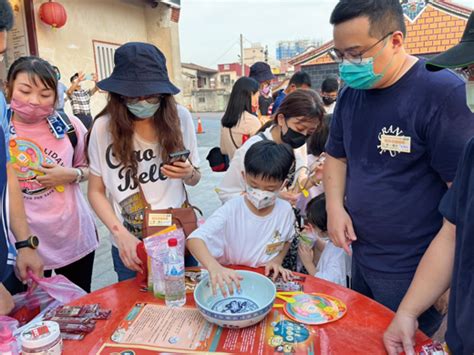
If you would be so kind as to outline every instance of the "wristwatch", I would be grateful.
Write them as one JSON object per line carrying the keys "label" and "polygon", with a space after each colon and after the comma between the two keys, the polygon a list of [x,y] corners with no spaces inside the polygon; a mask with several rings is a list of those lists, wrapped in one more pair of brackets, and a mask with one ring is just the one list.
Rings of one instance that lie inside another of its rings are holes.
{"label": "wristwatch", "polygon": [[79,168],[75,168],[77,175],[76,180],[73,182],[78,183],[79,183],[83,180],[84,176],[84,174],[83,170]]}
{"label": "wristwatch", "polygon": [[22,241],[18,242],[15,243],[15,248],[18,250],[22,248],[28,247],[35,250],[36,249],[38,248],[39,244],[39,239],[37,236],[33,235],[31,236],[29,236],[27,240]]}

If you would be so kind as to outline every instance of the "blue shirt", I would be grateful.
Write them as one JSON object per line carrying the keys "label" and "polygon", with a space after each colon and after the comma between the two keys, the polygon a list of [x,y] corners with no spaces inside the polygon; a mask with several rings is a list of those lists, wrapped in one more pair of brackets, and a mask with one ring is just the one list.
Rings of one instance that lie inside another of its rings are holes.
{"label": "blue shirt", "polygon": [[[7,265],[14,265],[15,249],[9,242],[8,237],[8,225],[6,200],[7,188],[7,174],[6,170],[7,160],[7,154],[8,150],[7,146],[9,118],[5,99],[2,93],[0,91],[0,171],[0,282],[4,281],[8,276],[12,269]],[[3,127],[7,127],[5,131]]]}
{"label": "blue shirt", "polygon": [[62,82],[58,82],[57,92],[58,96],[58,99],[56,107],[57,110],[64,110],[65,98],[66,92],[68,88]]}
{"label": "blue shirt", "polygon": [[281,90],[278,95],[274,102],[273,107],[272,114],[275,114],[277,111],[279,107],[287,95],[286,94],[284,90]]}
{"label": "blue shirt", "polygon": [[[466,105],[465,83],[453,72],[446,70],[435,73],[427,72],[424,61],[420,60],[396,84],[384,89],[364,90],[344,89],[336,106],[326,149],[331,156],[338,158],[347,158],[346,199],[345,203],[353,222],[358,239],[353,245],[354,258],[358,265],[371,271],[383,273],[386,278],[411,278],[423,254],[442,225],[442,217],[438,210],[438,205],[447,188],[446,184],[454,179],[458,160],[465,144],[474,134],[474,116]],[[406,146],[398,145],[393,150],[382,149],[382,143],[393,142],[395,136],[410,138],[397,138]],[[410,153],[396,151],[406,151],[408,147]]]}
{"label": "blue shirt", "polygon": [[440,211],[447,220],[456,225],[456,238],[455,255],[448,316],[448,327],[446,335],[446,340],[450,349],[453,354],[474,354],[474,348],[474,271],[474,138],[468,144],[462,158],[452,187],[443,198],[440,205]]}

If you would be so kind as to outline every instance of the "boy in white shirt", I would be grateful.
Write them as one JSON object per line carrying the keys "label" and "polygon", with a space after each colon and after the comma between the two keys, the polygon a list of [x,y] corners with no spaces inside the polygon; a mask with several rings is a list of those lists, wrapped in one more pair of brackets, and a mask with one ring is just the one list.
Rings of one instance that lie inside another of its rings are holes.
{"label": "boy in white shirt", "polygon": [[246,182],[246,193],[230,200],[216,211],[204,224],[190,235],[187,241],[187,247],[197,260],[209,271],[212,289],[216,293],[216,284],[220,287],[223,295],[233,294],[233,282],[239,290],[241,277],[234,271],[221,265],[242,265],[252,267],[258,267],[265,266],[265,273],[267,277],[272,271],[274,280],[281,274],[285,281],[290,279],[292,273],[288,270],[283,268],[281,264],[288,251],[294,232],[294,223],[295,219],[291,204],[277,197],[295,160],[293,152],[289,146],[266,140],[254,144],[246,153],[244,163],[245,169],[244,178]]}

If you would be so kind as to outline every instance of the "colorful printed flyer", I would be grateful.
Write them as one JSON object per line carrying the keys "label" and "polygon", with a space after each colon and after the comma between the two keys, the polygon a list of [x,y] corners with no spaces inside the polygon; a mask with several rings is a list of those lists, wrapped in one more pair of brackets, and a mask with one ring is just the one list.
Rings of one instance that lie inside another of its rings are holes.
{"label": "colorful printed flyer", "polygon": [[273,309],[267,317],[257,325],[242,329],[226,329],[210,324],[202,317],[197,309],[188,307],[180,308],[169,308],[165,306],[156,304],[136,304],[126,318],[119,326],[111,338],[117,345],[106,344],[99,354],[127,354],[147,355],[157,351],[174,352],[198,353],[207,352],[265,354],[282,353],[305,354],[310,355],[316,353],[314,346],[317,334],[316,328],[295,322],[284,315],[281,310]]}

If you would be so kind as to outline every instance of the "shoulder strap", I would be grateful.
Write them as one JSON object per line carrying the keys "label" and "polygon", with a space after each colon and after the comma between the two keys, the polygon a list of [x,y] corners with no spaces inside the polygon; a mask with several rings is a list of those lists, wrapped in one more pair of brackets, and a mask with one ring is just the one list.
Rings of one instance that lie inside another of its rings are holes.
{"label": "shoulder strap", "polygon": [[60,116],[61,116],[62,120],[66,123],[67,127],[68,128],[66,133],[67,133],[69,139],[74,149],[76,148],[78,141],[78,140],[75,129],[66,113],[61,111],[57,111]]}
{"label": "shoulder strap", "polygon": [[229,128],[229,132],[232,142],[236,149],[239,149],[239,147],[236,143],[233,137],[232,133],[231,128]]}
{"label": "shoulder strap", "polygon": [[266,135],[262,132],[257,135],[261,138],[262,138],[262,140],[266,141],[270,140],[265,136]]}

